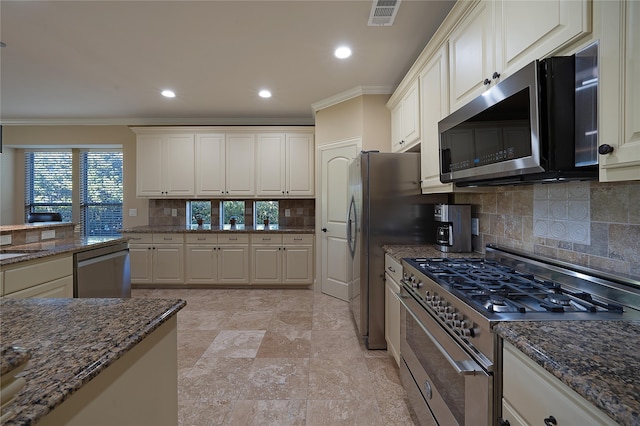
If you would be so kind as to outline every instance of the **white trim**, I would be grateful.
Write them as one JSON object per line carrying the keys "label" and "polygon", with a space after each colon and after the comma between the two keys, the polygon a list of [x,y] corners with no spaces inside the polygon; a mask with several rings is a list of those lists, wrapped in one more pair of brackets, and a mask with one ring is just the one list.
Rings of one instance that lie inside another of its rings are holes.
{"label": "white trim", "polygon": [[364,95],[387,95],[393,93],[393,88],[389,86],[359,86],[312,104],[312,108],[315,114],[318,111],[338,104],[351,99]]}
{"label": "white trim", "polygon": [[222,118],[128,118],[124,117],[118,118],[88,118],[66,119],[48,119],[44,118],[24,119],[2,119],[1,125],[85,125],[89,126],[108,125],[142,126],[157,125],[187,126],[198,125],[206,126],[209,125],[242,125],[246,126],[261,125],[285,125],[314,126],[314,116],[310,116],[306,117],[254,117]]}

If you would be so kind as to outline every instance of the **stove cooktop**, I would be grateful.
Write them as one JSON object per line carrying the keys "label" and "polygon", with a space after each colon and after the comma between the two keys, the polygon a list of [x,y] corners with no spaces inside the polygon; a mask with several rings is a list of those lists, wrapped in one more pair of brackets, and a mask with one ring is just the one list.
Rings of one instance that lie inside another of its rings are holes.
{"label": "stove cooktop", "polygon": [[605,301],[597,300],[588,292],[569,289],[557,282],[539,278],[531,274],[519,272],[511,267],[489,260],[473,258],[450,259],[446,258],[418,259],[405,259],[415,268],[437,283],[446,287],[448,291],[465,300],[479,310],[491,313],[563,312],[600,312],[621,313],[625,310],[622,305]]}

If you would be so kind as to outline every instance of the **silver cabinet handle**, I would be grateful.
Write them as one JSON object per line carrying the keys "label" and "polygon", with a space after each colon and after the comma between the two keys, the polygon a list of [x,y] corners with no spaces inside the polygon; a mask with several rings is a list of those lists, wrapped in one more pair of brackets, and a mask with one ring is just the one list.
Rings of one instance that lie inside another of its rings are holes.
{"label": "silver cabinet handle", "polygon": [[395,273],[396,272],[395,269],[390,266],[388,268],[391,272]]}

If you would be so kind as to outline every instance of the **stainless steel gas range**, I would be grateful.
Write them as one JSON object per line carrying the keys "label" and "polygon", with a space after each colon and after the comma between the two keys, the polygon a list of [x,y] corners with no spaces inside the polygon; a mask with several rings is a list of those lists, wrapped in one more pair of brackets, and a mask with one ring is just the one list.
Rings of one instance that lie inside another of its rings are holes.
{"label": "stainless steel gas range", "polygon": [[597,271],[489,245],[484,258],[410,258],[402,260],[404,276],[400,293],[401,311],[401,377],[419,421],[424,425],[497,425],[500,414],[501,341],[492,331],[492,326],[501,321],[554,320],[623,320],[640,319],[640,281],[607,275]]}

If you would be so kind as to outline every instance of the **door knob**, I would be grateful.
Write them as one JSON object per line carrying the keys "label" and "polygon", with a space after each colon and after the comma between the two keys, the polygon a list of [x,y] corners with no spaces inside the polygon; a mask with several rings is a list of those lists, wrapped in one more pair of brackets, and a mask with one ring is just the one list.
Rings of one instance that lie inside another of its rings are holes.
{"label": "door knob", "polygon": [[322,232],[326,232],[329,230],[326,228],[322,228],[322,230],[321,228]]}

